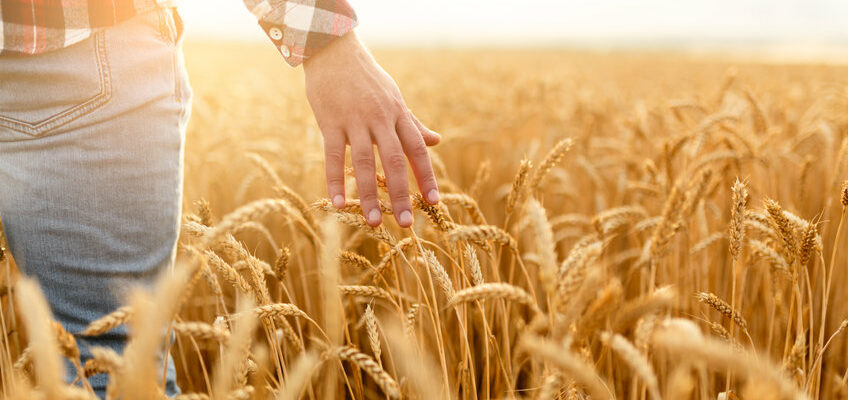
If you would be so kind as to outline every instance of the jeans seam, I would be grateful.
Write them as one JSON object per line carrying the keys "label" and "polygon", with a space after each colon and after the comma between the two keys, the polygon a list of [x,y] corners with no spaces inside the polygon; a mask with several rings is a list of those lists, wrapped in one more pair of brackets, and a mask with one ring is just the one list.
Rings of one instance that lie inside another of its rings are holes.
{"label": "jeans seam", "polygon": [[180,76],[178,76],[178,51],[180,50],[175,50],[172,56],[172,60],[174,81],[174,98],[177,103],[179,103],[181,98],[180,80]]}
{"label": "jeans seam", "polygon": [[168,42],[167,29],[167,23],[165,20],[164,9],[157,9],[157,13],[159,24],[158,35],[160,40],[164,42]]}
{"label": "jeans seam", "polygon": [[30,123],[12,118],[0,116],[0,125],[30,136],[39,137],[51,131],[64,126],[97,109],[107,102],[111,98],[112,92],[111,69],[108,59],[105,42],[105,30],[100,30],[93,35],[95,57],[97,62],[100,85],[99,93],[79,104],[39,122],[35,123]]}
{"label": "jeans seam", "polygon": [[171,59],[173,80],[173,97],[176,102],[180,102],[180,93],[177,63],[177,37],[175,23],[173,20],[173,15],[168,13],[173,13],[172,9],[166,8],[159,8],[157,12],[159,23],[159,28],[158,32],[160,40],[161,40],[170,46],[173,50]]}

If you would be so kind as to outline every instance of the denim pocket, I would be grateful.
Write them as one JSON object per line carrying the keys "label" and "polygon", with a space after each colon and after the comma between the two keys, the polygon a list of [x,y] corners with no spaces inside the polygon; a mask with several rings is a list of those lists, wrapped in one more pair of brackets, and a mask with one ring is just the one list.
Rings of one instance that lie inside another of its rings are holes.
{"label": "denim pocket", "polygon": [[111,72],[106,51],[104,32],[99,30],[86,40],[66,48],[38,55],[0,56],[0,141],[11,141],[43,136],[95,111],[108,102],[112,94]]}
{"label": "denim pocket", "polygon": [[177,11],[176,8],[165,8],[159,10],[159,23],[160,37],[171,45],[177,46],[181,40],[184,29],[182,20]]}
{"label": "denim pocket", "polygon": [[176,8],[165,8],[158,10],[159,22],[159,36],[173,48],[173,58],[172,63],[174,74],[174,98],[177,102],[181,102],[186,91],[185,87],[182,58],[180,46],[184,28],[183,22]]}

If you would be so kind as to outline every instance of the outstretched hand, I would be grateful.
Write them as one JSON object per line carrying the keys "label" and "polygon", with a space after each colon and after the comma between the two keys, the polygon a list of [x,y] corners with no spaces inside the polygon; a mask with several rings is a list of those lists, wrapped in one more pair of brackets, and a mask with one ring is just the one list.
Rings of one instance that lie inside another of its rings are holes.
{"label": "outstretched hand", "polygon": [[427,202],[435,205],[440,199],[427,148],[438,143],[441,137],[420,123],[407,107],[395,82],[376,62],[352,32],[336,40],[304,63],[307,97],[324,138],[325,166],[328,193],[335,207],[340,208],[345,206],[344,164],[347,144],[351,146],[351,154],[363,215],[370,226],[379,226],[383,219],[378,201],[376,171],[373,144],[376,144],[386,177],[393,213],[400,227],[409,227],[413,221],[406,166],[408,157],[420,191]]}

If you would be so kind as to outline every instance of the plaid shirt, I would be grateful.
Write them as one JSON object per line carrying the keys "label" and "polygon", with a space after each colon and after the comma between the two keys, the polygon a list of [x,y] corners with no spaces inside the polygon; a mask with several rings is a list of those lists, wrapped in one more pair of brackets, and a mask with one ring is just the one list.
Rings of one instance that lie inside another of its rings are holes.
{"label": "plaid shirt", "polygon": [[[175,6],[175,0],[0,0],[0,54],[37,54],[63,48],[84,40],[97,30],[113,26],[134,16],[159,8]],[[352,30],[357,24],[355,13],[345,0],[243,0],[248,9],[254,14],[263,30],[290,65],[297,66],[332,40]]]}

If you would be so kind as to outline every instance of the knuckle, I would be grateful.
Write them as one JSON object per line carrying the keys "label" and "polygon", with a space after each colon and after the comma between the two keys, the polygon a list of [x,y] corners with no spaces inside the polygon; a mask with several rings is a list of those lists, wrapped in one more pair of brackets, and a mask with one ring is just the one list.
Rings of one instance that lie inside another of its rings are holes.
{"label": "knuckle", "polygon": [[415,139],[415,143],[412,144],[407,152],[409,153],[409,157],[419,163],[423,164],[430,165],[430,153],[427,147],[424,143],[424,139],[419,137]]}
{"label": "knuckle", "polygon": [[421,162],[425,162],[429,165],[429,152],[426,146],[420,136],[412,147],[410,151],[410,156],[421,161]]}
{"label": "knuckle", "polygon": [[377,121],[387,120],[389,116],[389,111],[385,107],[381,106],[372,106],[367,110],[366,115],[371,119]]}
{"label": "knuckle", "polygon": [[406,159],[404,155],[400,153],[393,152],[392,154],[388,155],[384,163],[384,167],[385,166],[392,170],[397,171],[405,170],[406,166]]}
{"label": "knuckle", "polygon": [[344,160],[345,153],[343,149],[331,148],[325,149],[325,157],[328,162],[332,162],[337,163]]}
{"label": "knuckle", "polygon": [[407,209],[411,208],[411,204],[409,200],[409,195],[408,190],[403,190],[391,196],[391,201],[394,208],[403,209]]}
{"label": "knuckle", "polygon": [[435,188],[437,185],[437,181],[433,172],[430,167],[423,172],[421,180],[422,186],[430,188]]}
{"label": "knuckle", "polygon": [[342,120],[335,118],[325,118],[316,119],[320,132],[326,143],[327,142],[344,141],[345,137],[344,131],[345,125]]}
{"label": "knuckle", "polygon": [[359,151],[352,154],[352,161],[354,165],[361,169],[363,168],[367,169],[371,169],[373,164],[373,156],[367,152],[363,151]]}
{"label": "knuckle", "polygon": [[345,182],[343,176],[336,174],[330,175],[328,174],[326,181],[329,187],[343,187]]}
{"label": "knuckle", "polygon": [[378,200],[375,187],[368,189],[360,189],[360,199],[361,203],[364,207],[362,208],[370,208],[377,204]]}
{"label": "knuckle", "polygon": [[409,113],[406,108],[405,104],[401,101],[397,99],[393,99],[392,103],[391,104],[391,109],[395,114],[400,116],[407,115]]}
{"label": "knuckle", "polygon": [[410,111],[408,113],[410,124],[414,127],[421,129],[423,126],[416,116]]}

